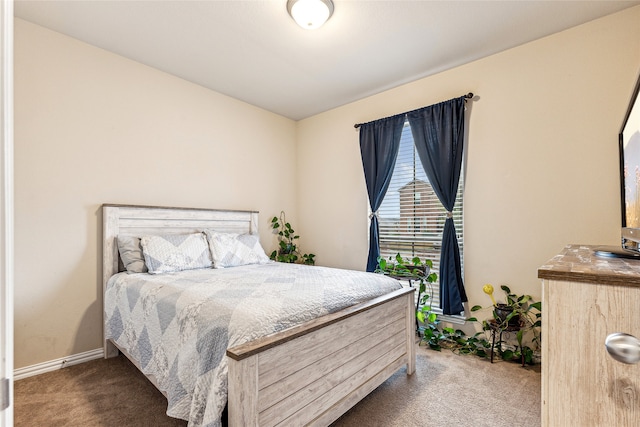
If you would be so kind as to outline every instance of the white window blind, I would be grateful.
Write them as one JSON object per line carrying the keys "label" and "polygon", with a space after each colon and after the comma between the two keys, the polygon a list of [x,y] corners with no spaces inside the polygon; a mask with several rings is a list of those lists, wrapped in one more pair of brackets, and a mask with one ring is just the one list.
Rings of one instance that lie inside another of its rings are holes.
{"label": "white window blind", "polygon": [[[378,212],[381,256],[385,258],[394,257],[398,252],[405,258],[417,257],[432,259],[434,272],[439,273],[440,254],[446,211],[436,196],[426,175],[415,147],[409,123],[405,122],[402,133],[399,151],[389,188]],[[453,215],[460,250],[461,264],[463,262],[463,178],[461,174]],[[440,300],[439,291],[439,282],[433,283],[432,308],[438,308]]]}

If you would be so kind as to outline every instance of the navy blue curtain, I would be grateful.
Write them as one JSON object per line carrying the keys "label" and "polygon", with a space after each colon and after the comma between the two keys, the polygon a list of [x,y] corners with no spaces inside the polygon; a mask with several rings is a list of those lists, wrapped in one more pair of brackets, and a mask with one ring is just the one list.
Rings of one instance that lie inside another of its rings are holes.
{"label": "navy blue curtain", "polygon": [[364,172],[369,200],[372,213],[371,218],[369,237],[369,250],[366,271],[373,272],[377,266],[377,260],[380,254],[379,241],[379,229],[377,213],[389,186],[399,148],[401,135],[406,115],[402,114],[360,125],[360,146]]}
{"label": "navy blue curtain", "polygon": [[439,275],[440,283],[440,305],[444,314],[458,314],[464,310],[463,304],[467,299],[462,278],[459,247],[452,213],[456,197],[460,177],[463,154],[464,120],[465,96],[423,108],[407,113],[417,151],[428,178],[436,194],[447,212],[442,241]]}

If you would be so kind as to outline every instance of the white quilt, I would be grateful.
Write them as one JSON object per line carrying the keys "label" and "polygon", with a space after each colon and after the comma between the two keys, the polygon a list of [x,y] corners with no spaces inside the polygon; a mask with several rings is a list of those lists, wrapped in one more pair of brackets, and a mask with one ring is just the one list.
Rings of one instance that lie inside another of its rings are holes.
{"label": "white quilt", "polygon": [[346,270],[274,262],[264,265],[252,265],[222,269],[204,269],[157,275],[120,273],[113,276],[108,283],[104,301],[106,337],[114,341],[136,359],[144,373],[156,377],[159,387],[168,397],[167,415],[189,421],[189,426],[220,426],[222,413],[227,401],[227,370],[226,349],[399,289],[400,283],[383,275]]}

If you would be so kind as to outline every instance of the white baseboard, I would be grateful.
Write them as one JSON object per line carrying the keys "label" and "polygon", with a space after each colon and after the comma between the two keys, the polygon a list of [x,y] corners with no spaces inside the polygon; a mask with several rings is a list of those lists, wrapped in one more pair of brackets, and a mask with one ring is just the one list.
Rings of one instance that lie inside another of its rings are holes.
{"label": "white baseboard", "polygon": [[104,356],[104,352],[102,348],[89,351],[42,363],[21,368],[14,370],[13,375],[15,381],[29,377],[61,369],[70,366],[101,358]]}

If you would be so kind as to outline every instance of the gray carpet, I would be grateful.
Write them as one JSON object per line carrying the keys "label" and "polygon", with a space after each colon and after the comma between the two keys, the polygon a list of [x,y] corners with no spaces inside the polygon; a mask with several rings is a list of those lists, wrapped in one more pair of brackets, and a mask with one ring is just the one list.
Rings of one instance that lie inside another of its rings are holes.
{"label": "gray carpet", "polygon": [[[418,346],[416,372],[410,377],[402,369],[332,425],[341,427],[356,426],[452,426],[461,427],[540,426],[540,368],[523,368],[516,364],[501,361],[493,364],[473,356],[458,356],[449,351],[437,352]],[[53,372],[21,380],[15,383],[15,403],[14,414],[16,426],[186,426],[186,422],[165,416],[166,400],[127,359],[121,356],[113,359],[92,361]]]}

